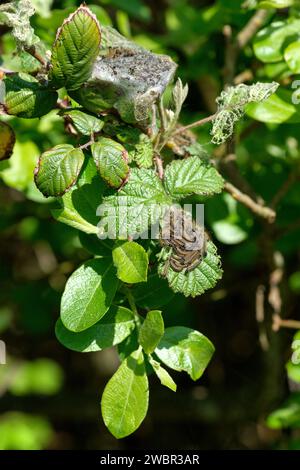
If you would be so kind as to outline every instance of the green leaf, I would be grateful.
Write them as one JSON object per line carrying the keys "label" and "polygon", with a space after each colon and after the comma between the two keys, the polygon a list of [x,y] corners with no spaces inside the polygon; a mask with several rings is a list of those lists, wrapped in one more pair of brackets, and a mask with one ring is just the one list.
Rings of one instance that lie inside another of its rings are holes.
{"label": "green leaf", "polygon": [[204,335],[197,331],[184,327],[171,327],[166,329],[163,337],[155,351],[160,360],[169,367],[177,371],[186,371],[194,381],[201,377],[211,359],[214,352],[214,346]]}
{"label": "green leaf", "polygon": [[298,109],[292,102],[292,93],[288,90],[281,89],[274,95],[273,95],[267,100],[263,103],[257,103],[249,104],[246,109],[247,115],[256,120],[262,122],[269,123],[280,124],[284,122],[289,122],[300,123],[300,113]]}
{"label": "green leaf", "polygon": [[96,17],[87,7],[82,5],[64,21],[57,33],[56,39],[52,49],[51,68],[50,77],[52,81],[52,85],[58,88],[65,87],[70,91],[78,89],[87,81],[91,74],[93,65],[99,53],[100,42],[101,38],[100,26]]}
{"label": "green leaf", "polygon": [[208,195],[221,192],[224,184],[223,178],[221,176],[213,166],[207,164],[202,160],[196,156],[181,160],[174,161],[166,167],[165,176],[165,186],[170,195],[174,198],[179,199],[191,194]]}
{"label": "green leaf", "polygon": [[12,154],[15,142],[15,135],[13,129],[6,123],[0,121],[0,161],[4,160],[9,159]]}
{"label": "green leaf", "polygon": [[[289,361],[286,365],[286,368],[289,379],[297,383],[300,383],[300,363],[296,364],[292,363],[294,362]],[[299,344],[300,346],[300,343]]]}
{"label": "green leaf", "polygon": [[142,246],[135,242],[129,241],[120,244],[115,248],[114,248],[112,253],[114,265],[116,266],[117,270],[117,275],[119,279],[126,283],[132,284],[141,282],[145,282],[147,280],[148,262],[148,256],[146,252]]}
{"label": "green leaf", "polygon": [[136,163],[140,168],[149,168],[152,166],[153,162],[153,145],[149,137],[144,134],[140,134],[140,141],[139,143],[135,145],[134,151],[130,152],[131,157]]}
{"label": "green leaf", "polygon": [[107,213],[106,217],[102,218],[99,224],[100,233],[105,234],[112,238],[128,238],[128,236],[134,236],[137,234],[142,234],[148,227],[156,222],[164,214],[166,206],[171,203],[171,199],[165,192],[161,182],[154,170],[132,168],[128,181],[120,191],[103,199],[102,210],[103,215]]}
{"label": "green leaf", "polygon": [[162,279],[157,273],[153,273],[148,276],[147,283],[141,283],[134,287],[133,292],[134,298],[137,305],[143,308],[150,309],[157,309],[170,302],[174,295],[173,291],[169,288],[168,283],[165,279]]}
{"label": "green leaf", "polygon": [[112,306],[104,317],[94,325],[84,331],[77,333],[72,332],[65,327],[60,319],[57,321],[55,330],[57,339],[66,347],[74,351],[85,352],[99,351],[116,345],[120,343],[129,336],[135,327],[135,324],[132,312],[128,309],[123,307]]}
{"label": "green leaf", "polygon": [[151,357],[149,357],[149,361],[155,373],[159,379],[162,385],[165,386],[175,392],[176,392],[177,388],[176,384],[168,372],[162,367],[160,363],[156,361]]}
{"label": "green leaf", "polygon": [[118,189],[127,179],[129,174],[129,167],[127,161],[127,151],[121,144],[111,139],[102,137],[98,139],[98,141],[91,146],[92,154],[96,165],[102,178],[111,186]]}
{"label": "green leaf", "polygon": [[105,123],[98,118],[90,114],[77,110],[72,110],[64,113],[63,116],[69,118],[72,122],[76,130],[83,135],[89,136],[93,134],[101,131]]}
{"label": "green leaf", "polygon": [[7,167],[1,171],[1,177],[7,185],[21,191],[26,192],[34,185],[33,180],[33,175],[35,166],[40,153],[38,147],[31,141],[25,141],[23,142],[17,141],[14,147],[13,153],[9,160],[2,163],[7,163]]}
{"label": "green leaf", "polygon": [[262,9],[270,9],[277,8],[275,9],[285,8],[289,7],[295,4],[295,0],[262,0],[258,2],[258,7]]}
{"label": "green leaf", "polygon": [[284,51],[288,45],[298,39],[300,24],[300,19],[292,19],[289,21],[276,21],[259,31],[254,40],[253,46],[256,57],[263,62],[267,63],[272,62],[280,62],[283,58]]}
{"label": "green leaf", "polygon": [[99,257],[111,257],[113,248],[115,244],[115,240],[100,240],[96,235],[92,234],[88,234],[83,232],[79,232],[79,240],[83,248],[87,250],[90,253]]}
{"label": "green leaf", "polygon": [[295,73],[300,73],[300,41],[296,41],[292,43],[285,49],[284,54],[284,58],[292,72]]}
{"label": "green leaf", "polygon": [[67,192],[76,182],[84,162],[84,155],[81,149],[75,148],[71,145],[67,144],[61,144],[43,153],[40,157],[35,172],[35,182],[38,188],[45,197],[54,196],[60,196]]}
{"label": "green leaf", "polygon": [[99,230],[97,226],[99,219],[96,214],[97,208],[101,202],[102,194],[104,188],[104,184],[98,174],[93,160],[91,159],[87,159],[87,163],[79,178],[76,185],[60,199],[56,201],[56,206],[51,211],[53,216],[59,221],[84,232],[88,234],[98,234]]}
{"label": "green leaf", "polygon": [[87,329],[99,321],[105,314],[109,308],[115,295],[118,285],[118,280],[115,274],[115,269],[110,258],[102,258],[88,261],[82,265],[71,275],[66,284],[61,303],[61,319],[65,327],[70,330],[75,332],[79,332]]}
{"label": "green leaf", "polygon": [[[207,253],[199,265],[192,271],[185,273],[184,271],[178,272],[173,271],[171,267],[168,268],[166,276],[170,287],[173,291],[182,293],[187,297],[195,297],[202,294],[207,290],[214,287],[218,280],[222,278],[222,272],[220,257],[218,256],[216,247],[211,240],[207,244]],[[161,261],[159,264],[158,271],[161,276],[164,276],[165,262]]]}
{"label": "green leaf", "polygon": [[140,425],[144,419],[147,413],[149,396],[148,379],[145,370],[145,365],[142,350],[141,348],[129,355],[121,365],[117,371],[109,381],[104,390],[101,402],[102,415],[106,426],[113,435],[117,439],[126,437],[135,431]]}
{"label": "green leaf", "polygon": [[12,115],[24,118],[37,118],[49,113],[54,108],[55,108],[58,97],[57,93],[40,84],[36,78],[24,73],[7,76],[3,82],[5,86],[5,92],[4,99],[2,103],[6,112],[6,113]]}
{"label": "green leaf", "polygon": [[55,362],[49,359],[44,358],[40,358],[33,361],[20,363],[15,365],[17,372],[13,381],[9,389],[13,395],[19,396],[39,394],[40,395],[56,395],[60,390],[63,383],[63,372],[59,365]]}
{"label": "green leaf", "polygon": [[280,408],[269,415],[266,422],[269,427],[273,429],[292,428],[299,428],[300,424],[300,393],[293,393],[289,398]]}
{"label": "green leaf", "polygon": [[140,329],[139,334],[139,342],[146,354],[150,354],[154,351],[162,337],[164,333],[164,323],[161,311],[154,310],[149,312],[148,312],[146,317]]}

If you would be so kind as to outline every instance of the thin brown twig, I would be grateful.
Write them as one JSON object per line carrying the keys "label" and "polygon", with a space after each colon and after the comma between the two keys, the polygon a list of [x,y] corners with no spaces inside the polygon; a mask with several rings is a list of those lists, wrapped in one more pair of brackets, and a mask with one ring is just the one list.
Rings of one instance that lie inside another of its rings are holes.
{"label": "thin brown twig", "polygon": [[282,319],[279,314],[274,314],[273,317],[273,323],[272,327],[273,331],[277,332],[278,331],[282,328],[295,329],[300,330],[300,321],[295,320],[291,319]]}
{"label": "thin brown twig", "polygon": [[249,195],[244,193],[237,188],[229,182],[225,182],[224,188],[226,192],[228,192],[233,198],[247,207],[255,214],[260,217],[267,220],[270,223],[274,223],[276,217],[276,213],[271,208],[262,205],[252,199]]}
{"label": "thin brown twig", "polygon": [[259,340],[261,347],[264,351],[268,350],[269,346],[269,343],[268,338],[266,333],[265,320],[265,310],[264,306],[265,298],[265,286],[260,284],[257,288],[256,293],[256,319],[258,324],[259,332]]}
{"label": "thin brown twig", "polygon": [[244,48],[250,41],[267,20],[270,14],[269,10],[259,9],[252,17],[243,29],[239,33],[236,38],[236,42],[237,46],[240,50]]}
{"label": "thin brown twig", "polygon": [[183,133],[187,130],[197,127],[199,127],[205,124],[214,120],[217,114],[218,113],[214,113],[214,114],[207,117],[194,122],[186,126],[181,127],[175,130],[172,135],[173,136]]}
{"label": "thin brown twig", "polygon": [[154,158],[157,169],[157,172],[160,179],[163,180],[164,176],[164,172],[163,163],[162,159],[159,154],[156,154]]}
{"label": "thin brown twig", "polygon": [[293,170],[292,170],[287,178],[274,196],[272,200],[270,205],[272,208],[276,208],[276,207],[284,197],[287,193],[293,184],[299,179],[299,175]]}
{"label": "thin brown twig", "polygon": [[274,268],[271,272],[269,281],[270,287],[268,298],[269,303],[273,310],[275,315],[281,315],[282,307],[281,289],[280,288],[284,273],[284,261],[283,257],[280,252],[276,251],[273,254],[273,262]]}
{"label": "thin brown twig", "polygon": [[47,60],[42,57],[42,56],[37,50],[35,46],[30,46],[32,47],[25,47],[25,51],[29,53],[31,55],[37,60],[39,61],[41,65],[45,68],[49,65],[48,64]]}
{"label": "thin brown twig", "polygon": [[233,34],[231,26],[225,24],[223,31],[226,43],[225,54],[225,64],[224,71],[225,87],[232,85],[234,81],[236,65],[239,53],[250,41],[267,19],[269,15],[268,10],[261,9],[256,12],[242,30],[238,34],[234,39]]}

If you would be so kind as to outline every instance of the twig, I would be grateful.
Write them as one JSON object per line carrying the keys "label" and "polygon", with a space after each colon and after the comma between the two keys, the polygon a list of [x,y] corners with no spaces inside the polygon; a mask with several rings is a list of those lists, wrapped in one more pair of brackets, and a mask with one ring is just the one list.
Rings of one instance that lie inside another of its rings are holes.
{"label": "twig", "polygon": [[85,144],[79,146],[78,148],[80,148],[82,150],[86,149],[91,146],[94,142],[94,138],[91,138],[91,140]]}
{"label": "twig", "polygon": [[236,42],[237,46],[240,50],[244,48],[250,41],[267,20],[269,16],[269,10],[260,9],[256,12],[243,29],[239,33],[236,38]]}
{"label": "twig", "polygon": [[47,60],[45,60],[37,50],[34,45],[30,47],[26,47],[24,48],[26,52],[27,52],[31,55],[37,60],[38,60],[43,67],[46,68],[48,67],[48,63]]}
{"label": "twig", "polygon": [[264,322],[265,320],[265,311],[264,307],[265,297],[265,286],[260,284],[257,288],[256,293],[256,319],[258,324],[259,332],[259,338],[260,344],[262,348],[265,352],[269,347],[269,343]]}
{"label": "twig", "polygon": [[253,79],[253,72],[249,69],[242,72],[235,77],[233,81],[235,86],[245,82],[250,81]]}
{"label": "twig", "polygon": [[247,207],[254,213],[260,217],[266,219],[269,223],[273,223],[276,218],[276,213],[271,208],[264,206],[260,204],[254,200],[248,195],[244,193],[237,188],[232,184],[228,182],[225,182],[224,188],[228,193],[232,195],[232,197]]}
{"label": "twig", "polygon": [[274,314],[273,317],[273,323],[272,327],[273,331],[277,332],[278,331],[282,328],[295,329],[300,330],[300,321],[295,320],[291,319],[290,320],[281,318],[280,315]]}
{"label": "twig", "polygon": [[272,208],[275,208],[284,197],[287,193],[292,185],[299,179],[299,175],[293,170],[292,170],[289,175],[287,179],[284,181],[282,185],[274,196],[270,204]]}
{"label": "twig", "polygon": [[172,135],[173,136],[183,133],[187,130],[197,127],[199,127],[205,124],[214,120],[217,115],[217,113],[214,113],[214,114],[207,117],[194,122],[186,126],[181,127],[175,130]]}
{"label": "twig", "polygon": [[234,80],[236,65],[237,60],[239,53],[250,41],[267,19],[269,15],[268,10],[259,9],[253,16],[242,30],[238,34],[235,39],[233,38],[232,29],[230,25],[225,25],[223,32],[226,41],[225,56],[225,65],[224,72],[225,86],[233,85]]}
{"label": "twig", "polygon": [[269,303],[273,309],[275,315],[280,315],[282,308],[282,301],[281,296],[280,285],[282,281],[284,272],[284,261],[283,257],[280,252],[276,251],[273,254],[273,260],[274,268],[270,275],[270,289],[269,293],[268,298]]}
{"label": "twig", "polygon": [[163,163],[161,156],[158,154],[156,154],[154,158],[157,169],[158,175],[161,180],[163,180],[164,176],[164,172]]}

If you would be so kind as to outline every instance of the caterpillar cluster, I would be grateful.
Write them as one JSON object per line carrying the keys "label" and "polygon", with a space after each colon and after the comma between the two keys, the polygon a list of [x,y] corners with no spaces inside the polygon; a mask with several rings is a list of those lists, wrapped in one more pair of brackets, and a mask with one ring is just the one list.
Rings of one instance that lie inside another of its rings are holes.
{"label": "caterpillar cluster", "polygon": [[204,229],[195,223],[190,215],[180,207],[172,206],[165,214],[160,231],[160,242],[162,246],[171,248],[171,252],[165,264],[163,275],[166,276],[170,266],[176,272],[189,272],[195,269],[201,262],[206,255],[206,248],[208,237]]}

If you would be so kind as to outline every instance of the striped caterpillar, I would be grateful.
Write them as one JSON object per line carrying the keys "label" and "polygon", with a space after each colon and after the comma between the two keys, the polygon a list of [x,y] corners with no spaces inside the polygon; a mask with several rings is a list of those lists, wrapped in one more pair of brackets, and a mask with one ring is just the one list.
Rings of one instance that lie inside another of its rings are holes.
{"label": "striped caterpillar", "polygon": [[165,278],[169,267],[176,272],[189,272],[195,269],[201,262],[206,255],[206,248],[208,237],[203,228],[196,224],[189,213],[185,212],[181,207],[172,206],[166,213],[162,222],[162,226],[160,230],[160,242],[163,247],[170,248],[170,255],[166,261],[163,273]]}

